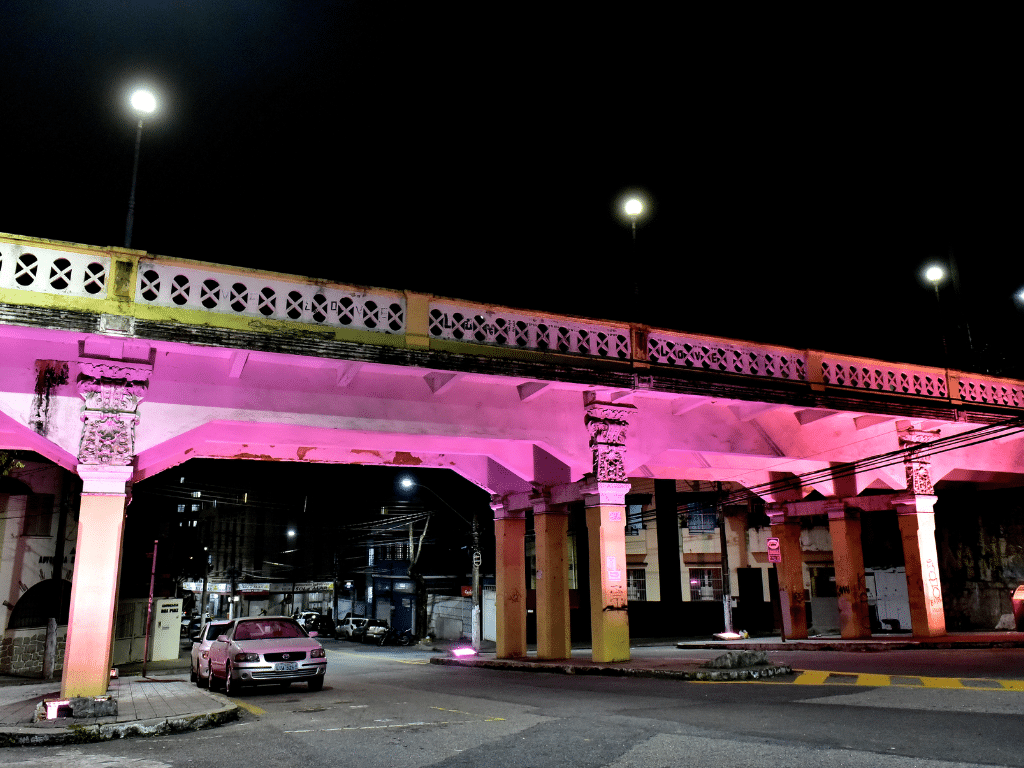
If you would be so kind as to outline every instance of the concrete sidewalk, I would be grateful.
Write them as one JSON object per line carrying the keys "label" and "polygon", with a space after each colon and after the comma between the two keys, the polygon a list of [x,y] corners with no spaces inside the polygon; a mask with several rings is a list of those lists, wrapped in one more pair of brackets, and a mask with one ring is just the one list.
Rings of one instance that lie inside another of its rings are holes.
{"label": "concrete sidewalk", "polygon": [[107,692],[117,700],[117,714],[112,716],[71,718],[65,717],[39,721],[35,719],[37,706],[46,699],[57,699],[60,695],[60,681],[43,682],[0,675],[0,746],[71,744],[138,736],[160,735],[212,727],[237,718],[239,708],[225,696],[198,688],[189,681],[188,660],[176,660],[147,663],[147,678],[140,677],[141,664],[120,667],[121,676],[111,681]]}

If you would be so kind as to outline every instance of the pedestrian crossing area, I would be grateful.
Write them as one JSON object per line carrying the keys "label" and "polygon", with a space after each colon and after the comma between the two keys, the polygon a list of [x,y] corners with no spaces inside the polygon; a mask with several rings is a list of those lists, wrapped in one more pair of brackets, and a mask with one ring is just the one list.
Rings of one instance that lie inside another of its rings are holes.
{"label": "pedestrian crossing area", "polygon": [[818,686],[822,685],[882,687],[889,686],[940,689],[958,689],[1024,691],[1024,680],[1005,680],[981,678],[954,678],[906,675],[892,675],[872,673],[853,673],[806,670],[794,670],[794,677],[787,680],[776,678],[771,682],[797,685]]}

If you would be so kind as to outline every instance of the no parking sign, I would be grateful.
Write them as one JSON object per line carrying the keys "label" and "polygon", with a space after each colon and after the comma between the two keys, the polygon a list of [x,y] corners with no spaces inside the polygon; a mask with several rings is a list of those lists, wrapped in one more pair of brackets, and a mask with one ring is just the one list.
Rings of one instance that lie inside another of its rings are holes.
{"label": "no parking sign", "polygon": [[768,562],[773,563],[781,563],[782,559],[780,543],[780,539],[776,537],[769,537],[767,540],[767,546]]}

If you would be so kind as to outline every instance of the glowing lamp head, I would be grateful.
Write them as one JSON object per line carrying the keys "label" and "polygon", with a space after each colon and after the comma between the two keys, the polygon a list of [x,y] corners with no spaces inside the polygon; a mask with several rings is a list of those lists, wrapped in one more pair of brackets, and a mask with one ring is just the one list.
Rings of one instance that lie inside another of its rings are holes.
{"label": "glowing lamp head", "polygon": [[642,202],[636,198],[630,198],[625,204],[625,210],[626,214],[633,217],[637,216],[642,212],[643,208]]}
{"label": "glowing lamp head", "polygon": [[934,265],[927,268],[925,272],[925,278],[932,283],[937,283],[944,279],[945,275],[945,271],[941,266]]}
{"label": "glowing lamp head", "polygon": [[139,89],[132,94],[130,99],[132,107],[141,114],[150,114],[154,112],[156,108],[156,99],[153,93],[146,89]]}
{"label": "glowing lamp head", "polygon": [[401,479],[400,484],[402,488],[406,489],[410,489],[415,486],[415,482],[410,478],[406,477]]}

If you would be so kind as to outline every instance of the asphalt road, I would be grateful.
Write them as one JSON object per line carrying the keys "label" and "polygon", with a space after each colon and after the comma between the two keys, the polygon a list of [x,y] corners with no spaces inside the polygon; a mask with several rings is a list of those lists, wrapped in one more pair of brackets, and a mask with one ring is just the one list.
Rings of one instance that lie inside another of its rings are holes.
{"label": "asphalt road", "polygon": [[[328,680],[322,692],[309,693],[304,686],[248,692],[237,700],[245,710],[239,722],[212,730],[175,736],[76,746],[0,750],[0,764],[54,768],[171,768],[345,767],[448,768],[635,768],[849,766],[856,768],[951,768],[955,766],[1024,766],[1024,741],[1021,737],[1024,692],[1011,690],[795,684],[796,678],[746,683],[689,683],[660,680],[522,673],[428,665],[429,652],[326,641],[329,652]],[[795,653],[784,660],[799,668],[867,672],[926,675],[937,671],[958,678],[977,676],[1020,680],[1024,651],[908,651],[879,654]],[[665,648],[663,653],[706,653]]]}

